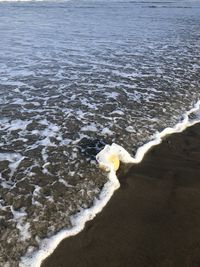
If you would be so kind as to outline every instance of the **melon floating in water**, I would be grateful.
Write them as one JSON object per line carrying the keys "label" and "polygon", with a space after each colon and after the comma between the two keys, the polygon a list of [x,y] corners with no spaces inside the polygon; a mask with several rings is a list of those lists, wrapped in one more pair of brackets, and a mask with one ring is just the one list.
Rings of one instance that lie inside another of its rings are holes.
{"label": "melon floating in water", "polygon": [[[120,162],[118,156],[116,154],[112,154],[108,156],[107,159],[107,163],[108,163],[107,165],[111,167],[112,166],[115,171],[117,171],[120,165]],[[109,168],[104,164],[101,162],[99,162],[99,168],[103,170],[104,171],[109,171],[110,168]]]}
{"label": "melon floating in water", "polygon": [[120,165],[120,162],[118,156],[116,154],[112,154],[114,155],[110,155],[108,158],[108,161],[112,164],[115,171],[117,171]]}
{"label": "melon floating in water", "polygon": [[97,154],[96,158],[99,164],[100,169],[101,169],[108,172],[112,170],[117,171],[120,165],[120,161],[127,163],[133,162],[134,160],[126,150],[122,147],[118,145],[113,143],[112,145],[106,145],[103,150],[102,150]]}

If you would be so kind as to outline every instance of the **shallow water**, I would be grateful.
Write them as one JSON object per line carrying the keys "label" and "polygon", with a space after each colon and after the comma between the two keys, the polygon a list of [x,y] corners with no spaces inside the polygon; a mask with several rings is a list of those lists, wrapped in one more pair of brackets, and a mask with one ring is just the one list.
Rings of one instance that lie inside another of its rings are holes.
{"label": "shallow water", "polygon": [[95,156],[105,144],[115,142],[121,145],[131,153],[151,138],[154,133],[174,124],[181,119],[181,114],[190,109],[200,97],[200,15],[200,4],[196,1],[145,2],[135,1],[128,2],[76,1],[67,2],[0,2],[0,145],[0,208],[1,235],[0,254],[0,266],[18,266],[20,257],[24,255],[29,247],[29,251],[35,250],[44,237],[53,235],[62,228],[71,226],[70,216],[82,208],[90,206],[108,178],[97,169]]}

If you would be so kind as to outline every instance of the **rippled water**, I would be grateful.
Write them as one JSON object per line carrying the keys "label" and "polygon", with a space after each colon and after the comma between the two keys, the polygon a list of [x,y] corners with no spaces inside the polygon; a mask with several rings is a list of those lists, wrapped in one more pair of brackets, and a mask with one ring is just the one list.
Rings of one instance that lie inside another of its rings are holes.
{"label": "rippled water", "polygon": [[62,228],[71,226],[70,216],[82,208],[90,206],[99,193],[107,178],[96,166],[95,155],[106,143],[117,142],[134,155],[137,148],[150,139],[155,132],[175,123],[179,120],[182,113],[189,109],[200,97],[200,4],[196,1],[141,2],[81,1],[65,2],[4,2],[0,3],[0,183],[0,229],[1,233],[0,254],[0,266],[18,266],[20,257],[24,255],[29,247],[29,251],[33,251],[44,237],[53,235]]}

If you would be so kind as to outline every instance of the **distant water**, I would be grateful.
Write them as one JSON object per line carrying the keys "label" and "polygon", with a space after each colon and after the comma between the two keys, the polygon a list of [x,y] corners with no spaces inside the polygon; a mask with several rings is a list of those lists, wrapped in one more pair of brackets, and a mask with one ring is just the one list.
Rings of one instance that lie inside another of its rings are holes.
{"label": "distant water", "polygon": [[28,251],[34,251],[43,238],[51,236],[63,228],[71,226],[70,217],[81,209],[89,207],[108,178],[97,169],[95,156],[105,144],[115,142],[121,145],[134,155],[136,149],[149,140],[155,132],[177,123],[185,111],[190,109],[200,96],[200,1],[120,1],[79,1],[64,2],[0,2],[0,184],[0,229],[1,233],[0,254],[0,267],[17,267],[21,258]]}

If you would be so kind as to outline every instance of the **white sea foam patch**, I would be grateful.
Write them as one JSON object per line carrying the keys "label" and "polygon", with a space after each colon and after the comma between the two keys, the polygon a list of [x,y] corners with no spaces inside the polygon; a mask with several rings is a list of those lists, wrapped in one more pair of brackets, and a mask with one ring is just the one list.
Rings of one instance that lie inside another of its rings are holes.
{"label": "white sea foam patch", "polygon": [[2,118],[0,121],[0,128],[1,130],[14,131],[18,130],[23,131],[25,130],[27,126],[31,121],[25,120],[24,121],[20,119],[12,120],[7,119],[9,118]]}
{"label": "white sea foam patch", "polygon": [[29,230],[30,224],[26,222],[24,222],[24,218],[28,215],[27,214],[23,209],[20,211],[15,211],[13,207],[11,205],[11,211],[13,215],[13,219],[11,219],[17,222],[17,225],[16,226],[20,233],[20,237],[22,241],[23,241],[30,238],[31,236],[29,232]]}
{"label": "white sea foam patch", "polygon": [[11,178],[12,176],[13,175],[15,171],[18,167],[20,163],[24,158],[20,153],[9,153],[5,152],[7,153],[0,153],[0,162],[3,161],[9,161],[10,175]]}
{"label": "white sea foam patch", "polygon": [[155,133],[154,139],[140,147],[137,152],[134,158],[121,146],[116,144],[106,145],[102,151],[97,155],[97,160],[99,164],[103,165],[108,172],[108,182],[104,186],[98,198],[94,200],[94,205],[87,209],[83,209],[76,215],[71,218],[71,220],[73,227],[70,229],[64,229],[51,238],[47,238],[41,241],[40,246],[38,251],[32,253],[32,248],[28,249],[27,254],[21,258],[20,267],[39,267],[44,259],[52,253],[60,242],[65,238],[76,235],[77,234],[84,229],[86,222],[93,219],[105,206],[113,195],[114,191],[120,187],[119,181],[116,175],[115,167],[112,161],[110,161],[110,156],[114,155],[121,161],[125,163],[132,163],[136,164],[142,161],[143,157],[150,148],[161,143],[163,137],[170,134],[180,132],[193,125],[200,122],[200,116],[196,116],[196,119],[190,120],[189,116],[194,113],[198,115],[197,113],[200,109],[200,101],[198,101],[193,108],[184,115],[182,121],[178,123],[173,127],[169,127],[165,129],[161,132]]}

